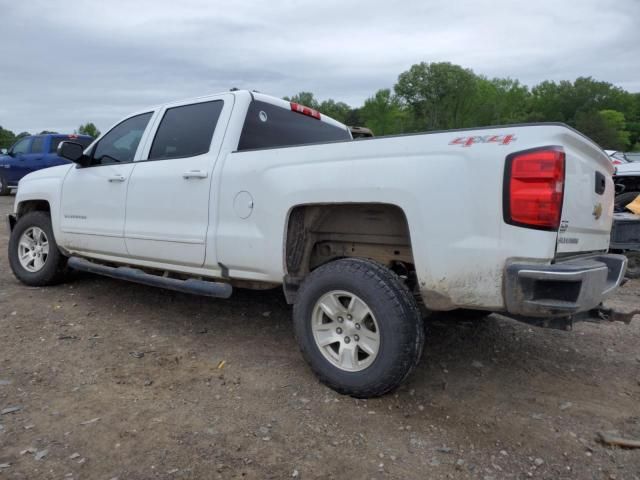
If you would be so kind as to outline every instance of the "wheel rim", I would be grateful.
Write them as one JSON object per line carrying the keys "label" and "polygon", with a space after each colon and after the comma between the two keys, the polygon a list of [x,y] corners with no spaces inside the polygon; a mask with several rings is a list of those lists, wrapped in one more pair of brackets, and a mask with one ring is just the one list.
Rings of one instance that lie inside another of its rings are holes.
{"label": "wheel rim", "polygon": [[380,347],[380,334],[377,322],[370,308],[361,298],[350,292],[335,290],[324,294],[316,303],[313,310],[312,323],[312,331],[316,345],[325,358],[334,366],[344,371],[355,372],[363,370],[370,366],[377,357]]}
{"label": "wheel rim", "polygon": [[20,238],[18,246],[18,256],[21,266],[26,270],[32,273],[38,272],[45,266],[49,253],[49,244],[48,239],[44,231],[41,228],[33,226],[25,230]]}

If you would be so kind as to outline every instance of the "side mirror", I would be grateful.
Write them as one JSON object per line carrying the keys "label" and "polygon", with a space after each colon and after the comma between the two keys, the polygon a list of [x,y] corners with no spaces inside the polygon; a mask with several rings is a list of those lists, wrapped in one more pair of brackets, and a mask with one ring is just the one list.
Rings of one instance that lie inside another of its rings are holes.
{"label": "side mirror", "polygon": [[57,155],[64,158],[69,160],[81,166],[86,166],[88,158],[83,154],[84,148],[83,146],[79,144],[74,142],[64,141],[59,144],[57,148]]}

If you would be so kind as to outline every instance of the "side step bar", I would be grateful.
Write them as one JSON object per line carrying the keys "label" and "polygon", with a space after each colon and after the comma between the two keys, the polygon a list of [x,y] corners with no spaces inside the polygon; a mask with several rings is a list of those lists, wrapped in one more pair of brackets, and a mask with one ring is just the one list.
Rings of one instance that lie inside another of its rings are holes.
{"label": "side step bar", "polygon": [[185,293],[218,298],[229,298],[234,290],[230,284],[194,279],[180,280],[146,273],[141,270],[125,266],[117,267],[112,267],[91,262],[83,258],[77,257],[70,257],[68,261],[68,266],[73,269],[106,276],[113,278],[125,280],[150,286],[159,287]]}

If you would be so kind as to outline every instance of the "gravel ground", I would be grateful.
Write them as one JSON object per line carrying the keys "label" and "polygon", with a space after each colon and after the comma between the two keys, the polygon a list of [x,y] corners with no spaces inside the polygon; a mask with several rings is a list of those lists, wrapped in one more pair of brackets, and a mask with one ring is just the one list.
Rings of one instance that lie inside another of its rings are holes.
{"label": "gravel ground", "polygon": [[[428,333],[424,359],[401,390],[379,399],[364,401],[341,396],[319,384],[302,360],[292,335],[290,312],[279,291],[265,292],[236,291],[231,300],[219,301],[165,291],[89,275],[79,275],[63,286],[30,289],[18,283],[10,272],[5,254],[0,257],[0,479],[248,479],[319,478],[384,479],[640,479],[640,450],[607,447],[597,442],[598,431],[614,431],[629,438],[640,438],[640,318],[630,324],[578,324],[572,333],[539,329],[495,316],[473,324],[432,325]],[[640,281],[630,281],[618,293],[614,302],[627,308],[639,305]],[[1,197],[0,214],[9,213],[14,197]],[[0,229],[0,251],[6,252],[7,229]]]}

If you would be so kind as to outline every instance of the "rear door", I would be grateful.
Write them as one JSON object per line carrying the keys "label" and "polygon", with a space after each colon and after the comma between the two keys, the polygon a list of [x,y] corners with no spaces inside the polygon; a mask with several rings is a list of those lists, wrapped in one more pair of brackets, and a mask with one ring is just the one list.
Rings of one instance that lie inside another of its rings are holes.
{"label": "rear door", "polygon": [[210,193],[213,172],[233,105],[233,94],[222,94],[191,104],[166,107],[159,113],[155,128],[150,135],[141,160],[136,163],[129,185],[127,197],[125,233],[127,250],[132,257],[145,260],[189,266],[202,266],[205,259],[210,206],[216,202],[216,192]]}
{"label": "rear door", "polygon": [[614,184],[612,178],[614,168],[605,153],[594,144],[574,131],[563,129],[561,140],[566,154],[564,196],[561,220],[557,242],[557,253],[565,254],[608,250],[614,203]]}

